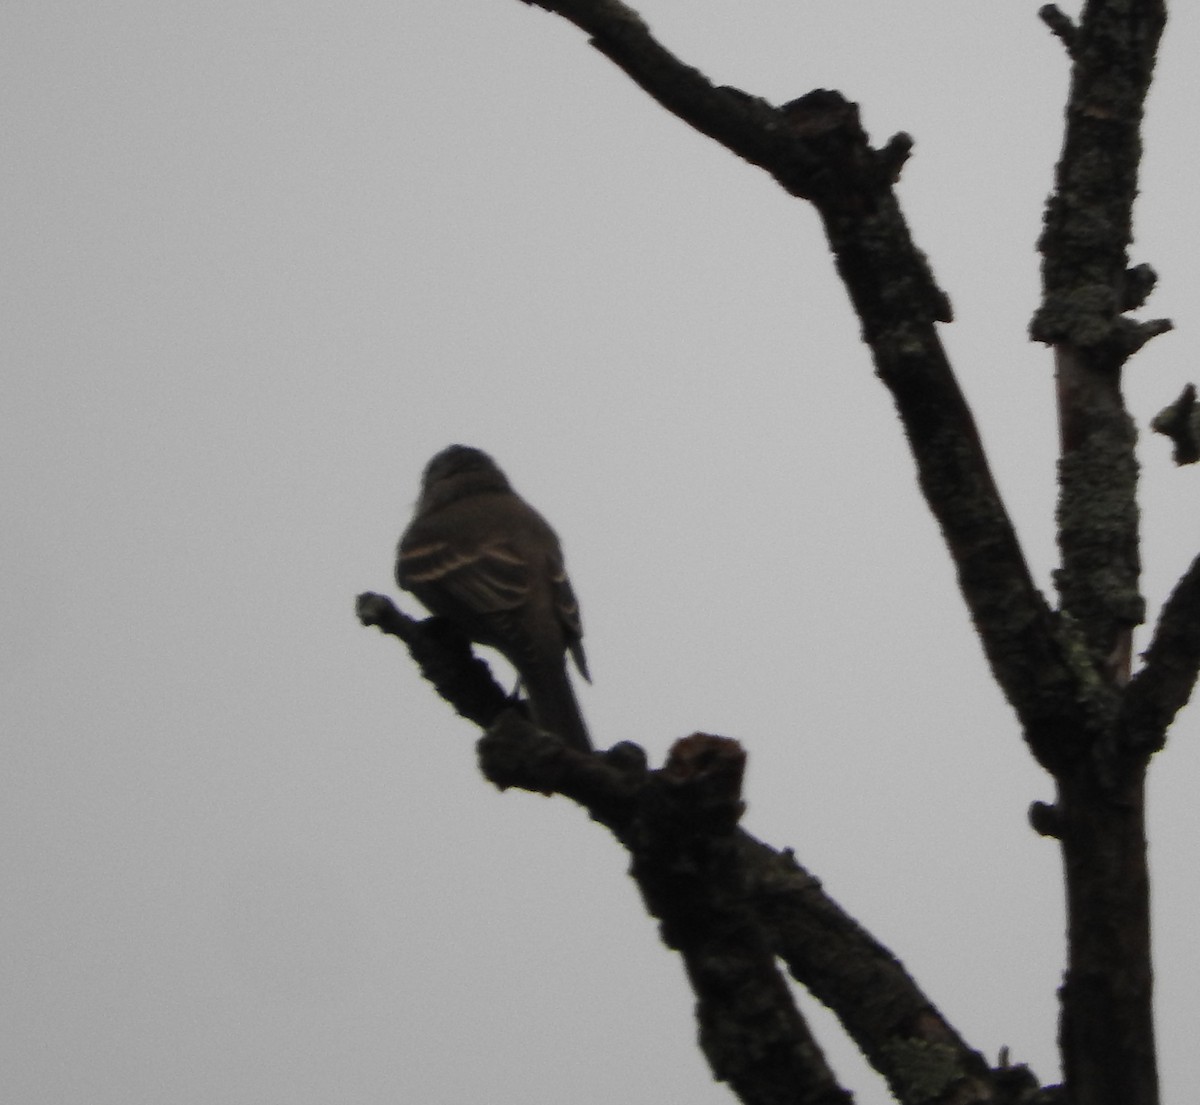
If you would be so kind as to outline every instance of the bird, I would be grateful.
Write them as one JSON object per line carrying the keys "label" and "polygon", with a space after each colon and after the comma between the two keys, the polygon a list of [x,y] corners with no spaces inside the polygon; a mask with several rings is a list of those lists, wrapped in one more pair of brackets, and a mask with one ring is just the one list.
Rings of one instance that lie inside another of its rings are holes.
{"label": "bird", "polygon": [[400,588],[413,594],[433,614],[445,618],[473,642],[495,648],[512,664],[528,696],[534,723],[579,751],[593,750],[565,663],[568,651],[582,678],[591,682],[584,651],[579,607],[565,565],[558,537],[546,520],[514,491],[503,471],[485,451],[465,445],[451,445],[438,453],[426,464],[413,516],[397,547],[396,580]]}

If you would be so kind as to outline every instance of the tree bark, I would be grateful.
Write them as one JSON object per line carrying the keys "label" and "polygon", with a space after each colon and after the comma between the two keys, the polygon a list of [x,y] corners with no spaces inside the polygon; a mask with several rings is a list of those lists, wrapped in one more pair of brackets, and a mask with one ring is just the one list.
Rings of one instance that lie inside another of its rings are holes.
{"label": "tree bark", "polygon": [[1031,325],[1031,336],[1054,347],[1060,431],[1058,530],[1061,565],[1055,574],[1063,636],[1072,652],[1088,721],[1062,742],[1070,754],[1063,758],[1039,757],[1052,765],[1058,786],[1055,830],[1062,848],[1068,920],[1067,970],[1061,996],[1060,1044],[1065,1088],[1072,1105],[1158,1105],[1158,1085],[1153,1026],[1149,883],[1145,839],[1144,779],[1149,754],[1162,743],[1164,730],[1135,733],[1128,724],[1131,701],[1144,693],[1130,687],[1133,630],[1145,618],[1140,575],[1136,432],[1122,397],[1121,368],[1143,343],[1171,326],[1167,321],[1136,322],[1127,313],[1141,305],[1155,282],[1149,266],[1130,267],[1128,253],[1141,157],[1141,123],[1165,16],[1163,0],[1088,0],[1077,27],[1051,4],[1041,14],[1066,45],[1073,64],[1064,141],[1041,241],[1044,297]]}

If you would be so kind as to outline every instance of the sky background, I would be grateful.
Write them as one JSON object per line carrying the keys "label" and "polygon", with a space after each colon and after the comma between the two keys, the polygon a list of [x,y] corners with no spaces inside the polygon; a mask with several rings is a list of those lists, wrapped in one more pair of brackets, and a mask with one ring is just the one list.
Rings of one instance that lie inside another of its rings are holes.
{"label": "sky background", "polygon": [[[1026,826],[1028,803],[1053,796],[984,666],[885,390],[876,381],[811,209],[653,104],[564,21],[514,0],[230,2],[226,0],[8,0],[0,11],[4,400],[0,406],[3,736],[0,776],[0,1058],[5,1100],[26,1105],[308,1105],[729,1102],[695,1048],[692,1003],[678,960],[660,946],[613,839],[565,801],[493,791],[474,768],[474,731],[429,691],[397,643],[355,623],[354,595],[391,588],[393,551],[428,456],[452,441],[485,447],[560,532],[582,604],[594,685],[580,693],[596,741],[637,740],[658,764],[674,739],[699,729],[740,739],[749,751],[746,828],[797,853],[834,897],[898,955],[969,1042],[994,1060],[1001,1045],[1051,1081],[1063,923],[1057,851]],[[639,8],[667,45],[716,80],[780,102],[829,86],[857,101],[876,144],[903,129],[917,140],[899,195],[958,317],[943,331],[1039,582],[1053,568],[1054,431],[1050,355],[1024,338],[1038,295],[1036,237],[1060,139],[1068,63],[1030,4],[648,0]],[[1166,36],[1150,110],[1134,260],[1154,264],[1162,283],[1143,315],[1176,319],[1127,369],[1129,401],[1141,427],[1195,375],[1200,236],[1195,211],[1200,13],[1180,4]],[[1182,1101],[1199,1080],[1195,853],[1200,724],[1189,712],[1151,772],[1151,827],[1164,1101]],[[1142,433],[1145,588],[1152,614],[1200,545],[1199,473],[1172,467],[1168,441]],[[828,1019],[801,997],[837,1069],[865,1105],[887,1100]]]}

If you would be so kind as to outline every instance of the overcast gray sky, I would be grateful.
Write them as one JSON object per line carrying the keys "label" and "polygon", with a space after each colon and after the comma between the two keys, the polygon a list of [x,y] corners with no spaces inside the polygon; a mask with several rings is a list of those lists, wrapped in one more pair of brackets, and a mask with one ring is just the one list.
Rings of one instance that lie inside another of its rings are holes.
{"label": "overcast gray sky", "polygon": [[[746,827],[813,868],[833,895],[900,956],[971,1043],[993,1058],[1001,1045],[1051,1080],[1063,921],[1056,850],[1025,825],[1028,802],[1051,795],[986,672],[885,392],[875,380],[811,210],[653,104],[561,20],[513,0],[229,2],[225,0],[8,0],[0,11],[5,369],[1,412],[4,580],[0,1062],[4,1100],[25,1105],[302,1105],[727,1102],[700,1058],[680,963],[659,945],[613,840],[566,802],[492,791],[475,773],[472,730],[435,699],[395,643],[355,624],[354,594],[391,588],[392,554],[427,457],[454,440],[488,448],[561,533],[583,609],[594,684],[580,695],[598,741],[638,740],[658,763],[673,739],[699,728],[740,739],[750,751]],[[1057,150],[1068,69],[1030,4],[647,0],[640,8],[668,45],[713,77],[778,102],[827,86],[859,102],[876,142],[903,128],[917,139],[900,196],[959,318],[944,331],[1039,580],[1053,568],[1054,434],[1049,356],[1023,338],[1038,292],[1035,240]],[[1153,94],[1135,260],[1153,263],[1163,280],[1147,311],[1178,322],[1130,365],[1129,400],[1142,425],[1196,373],[1200,238],[1195,209],[1200,13],[1178,5]],[[1152,772],[1154,893],[1165,1100],[1184,1100],[1196,1082],[1198,728],[1188,713]],[[1200,545],[1199,474],[1170,466],[1168,442],[1143,434],[1146,591],[1152,612]],[[818,1017],[836,1065],[867,1105],[886,1097]]]}

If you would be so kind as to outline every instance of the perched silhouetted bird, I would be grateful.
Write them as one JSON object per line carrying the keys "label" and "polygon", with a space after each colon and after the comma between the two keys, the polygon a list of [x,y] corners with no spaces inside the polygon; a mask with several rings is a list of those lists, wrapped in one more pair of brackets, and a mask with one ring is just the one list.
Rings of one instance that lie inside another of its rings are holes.
{"label": "perched silhouetted bird", "polygon": [[415,595],[432,613],[446,618],[472,641],[498,649],[513,665],[530,700],[535,723],[580,750],[591,751],[591,743],[566,671],[565,653],[569,650],[581,675],[588,680],[579,611],[556,534],[542,516],[514,492],[503,472],[485,452],[468,446],[451,445],[427,463],[415,514],[398,545],[396,575],[399,586]]}

